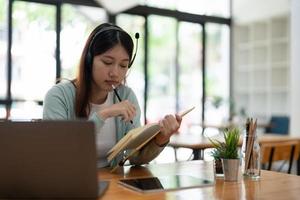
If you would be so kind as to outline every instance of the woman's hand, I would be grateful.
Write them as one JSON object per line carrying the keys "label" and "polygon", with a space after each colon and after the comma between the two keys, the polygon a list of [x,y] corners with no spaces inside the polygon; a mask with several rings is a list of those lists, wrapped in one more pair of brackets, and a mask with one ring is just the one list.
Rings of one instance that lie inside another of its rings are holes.
{"label": "woman's hand", "polygon": [[136,114],[136,109],[134,105],[130,102],[128,100],[124,100],[124,101],[114,104],[112,106],[105,108],[97,113],[104,119],[104,120],[111,117],[121,116],[124,121],[127,122],[131,121],[135,116]]}
{"label": "woman's hand", "polygon": [[167,143],[172,135],[173,134],[177,132],[180,127],[182,119],[182,117],[176,114],[175,116],[171,115],[167,115],[160,121],[159,122],[160,128],[160,132],[155,138],[155,143],[159,146],[161,146]]}

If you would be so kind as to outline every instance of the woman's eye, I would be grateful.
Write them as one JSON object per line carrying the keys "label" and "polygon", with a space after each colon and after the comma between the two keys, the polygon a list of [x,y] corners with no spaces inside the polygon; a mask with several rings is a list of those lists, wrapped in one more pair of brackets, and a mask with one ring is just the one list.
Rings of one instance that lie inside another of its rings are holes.
{"label": "woman's eye", "polygon": [[111,65],[113,63],[109,61],[104,61],[102,62],[106,65]]}
{"label": "woman's eye", "polygon": [[120,65],[120,67],[125,68],[127,68],[127,65]]}

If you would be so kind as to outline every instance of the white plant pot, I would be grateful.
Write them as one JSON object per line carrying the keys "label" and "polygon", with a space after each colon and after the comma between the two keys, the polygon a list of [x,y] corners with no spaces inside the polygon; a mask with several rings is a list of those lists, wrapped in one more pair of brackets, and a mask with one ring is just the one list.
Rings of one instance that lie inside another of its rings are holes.
{"label": "white plant pot", "polygon": [[224,176],[224,180],[227,181],[238,181],[241,174],[240,170],[240,163],[241,165],[240,159],[222,159],[222,164]]}

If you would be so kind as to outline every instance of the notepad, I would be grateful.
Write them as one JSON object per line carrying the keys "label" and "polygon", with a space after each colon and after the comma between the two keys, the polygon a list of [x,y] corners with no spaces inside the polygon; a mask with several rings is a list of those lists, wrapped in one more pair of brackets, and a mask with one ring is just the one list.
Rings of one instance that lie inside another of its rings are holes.
{"label": "notepad", "polygon": [[[145,145],[152,139],[160,132],[160,127],[158,123],[149,123],[149,124],[139,127],[135,128],[131,130],[107,153],[107,158],[110,163],[118,154],[119,154],[125,150],[132,150],[137,151]],[[193,107],[189,109],[180,114],[181,118],[182,117],[194,109],[194,107]]]}

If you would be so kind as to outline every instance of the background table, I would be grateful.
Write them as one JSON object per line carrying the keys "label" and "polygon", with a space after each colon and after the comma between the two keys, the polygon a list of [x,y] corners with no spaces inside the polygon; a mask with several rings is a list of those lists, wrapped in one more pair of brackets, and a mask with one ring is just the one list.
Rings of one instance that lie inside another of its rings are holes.
{"label": "background table", "polygon": [[[203,159],[204,151],[205,149],[209,148],[213,148],[213,146],[211,142],[210,142],[208,138],[201,134],[190,134],[186,133],[188,134],[181,134],[173,135],[170,140],[169,146],[170,146],[176,149],[177,148],[189,148],[193,150],[194,159]],[[288,141],[298,141],[300,144],[300,138],[298,137],[293,137],[286,135],[281,135],[268,133],[266,134],[262,134],[258,136],[259,141],[260,145],[267,143],[277,142]],[[210,138],[215,139],[222,140],[223,138],[223,134],[219,134]],[[297,165],[297,174],[300,175],[300,158],[298,158]],[[241,147],[242,143],[242,138],[240,138],[239,146],[240,145]]]}

